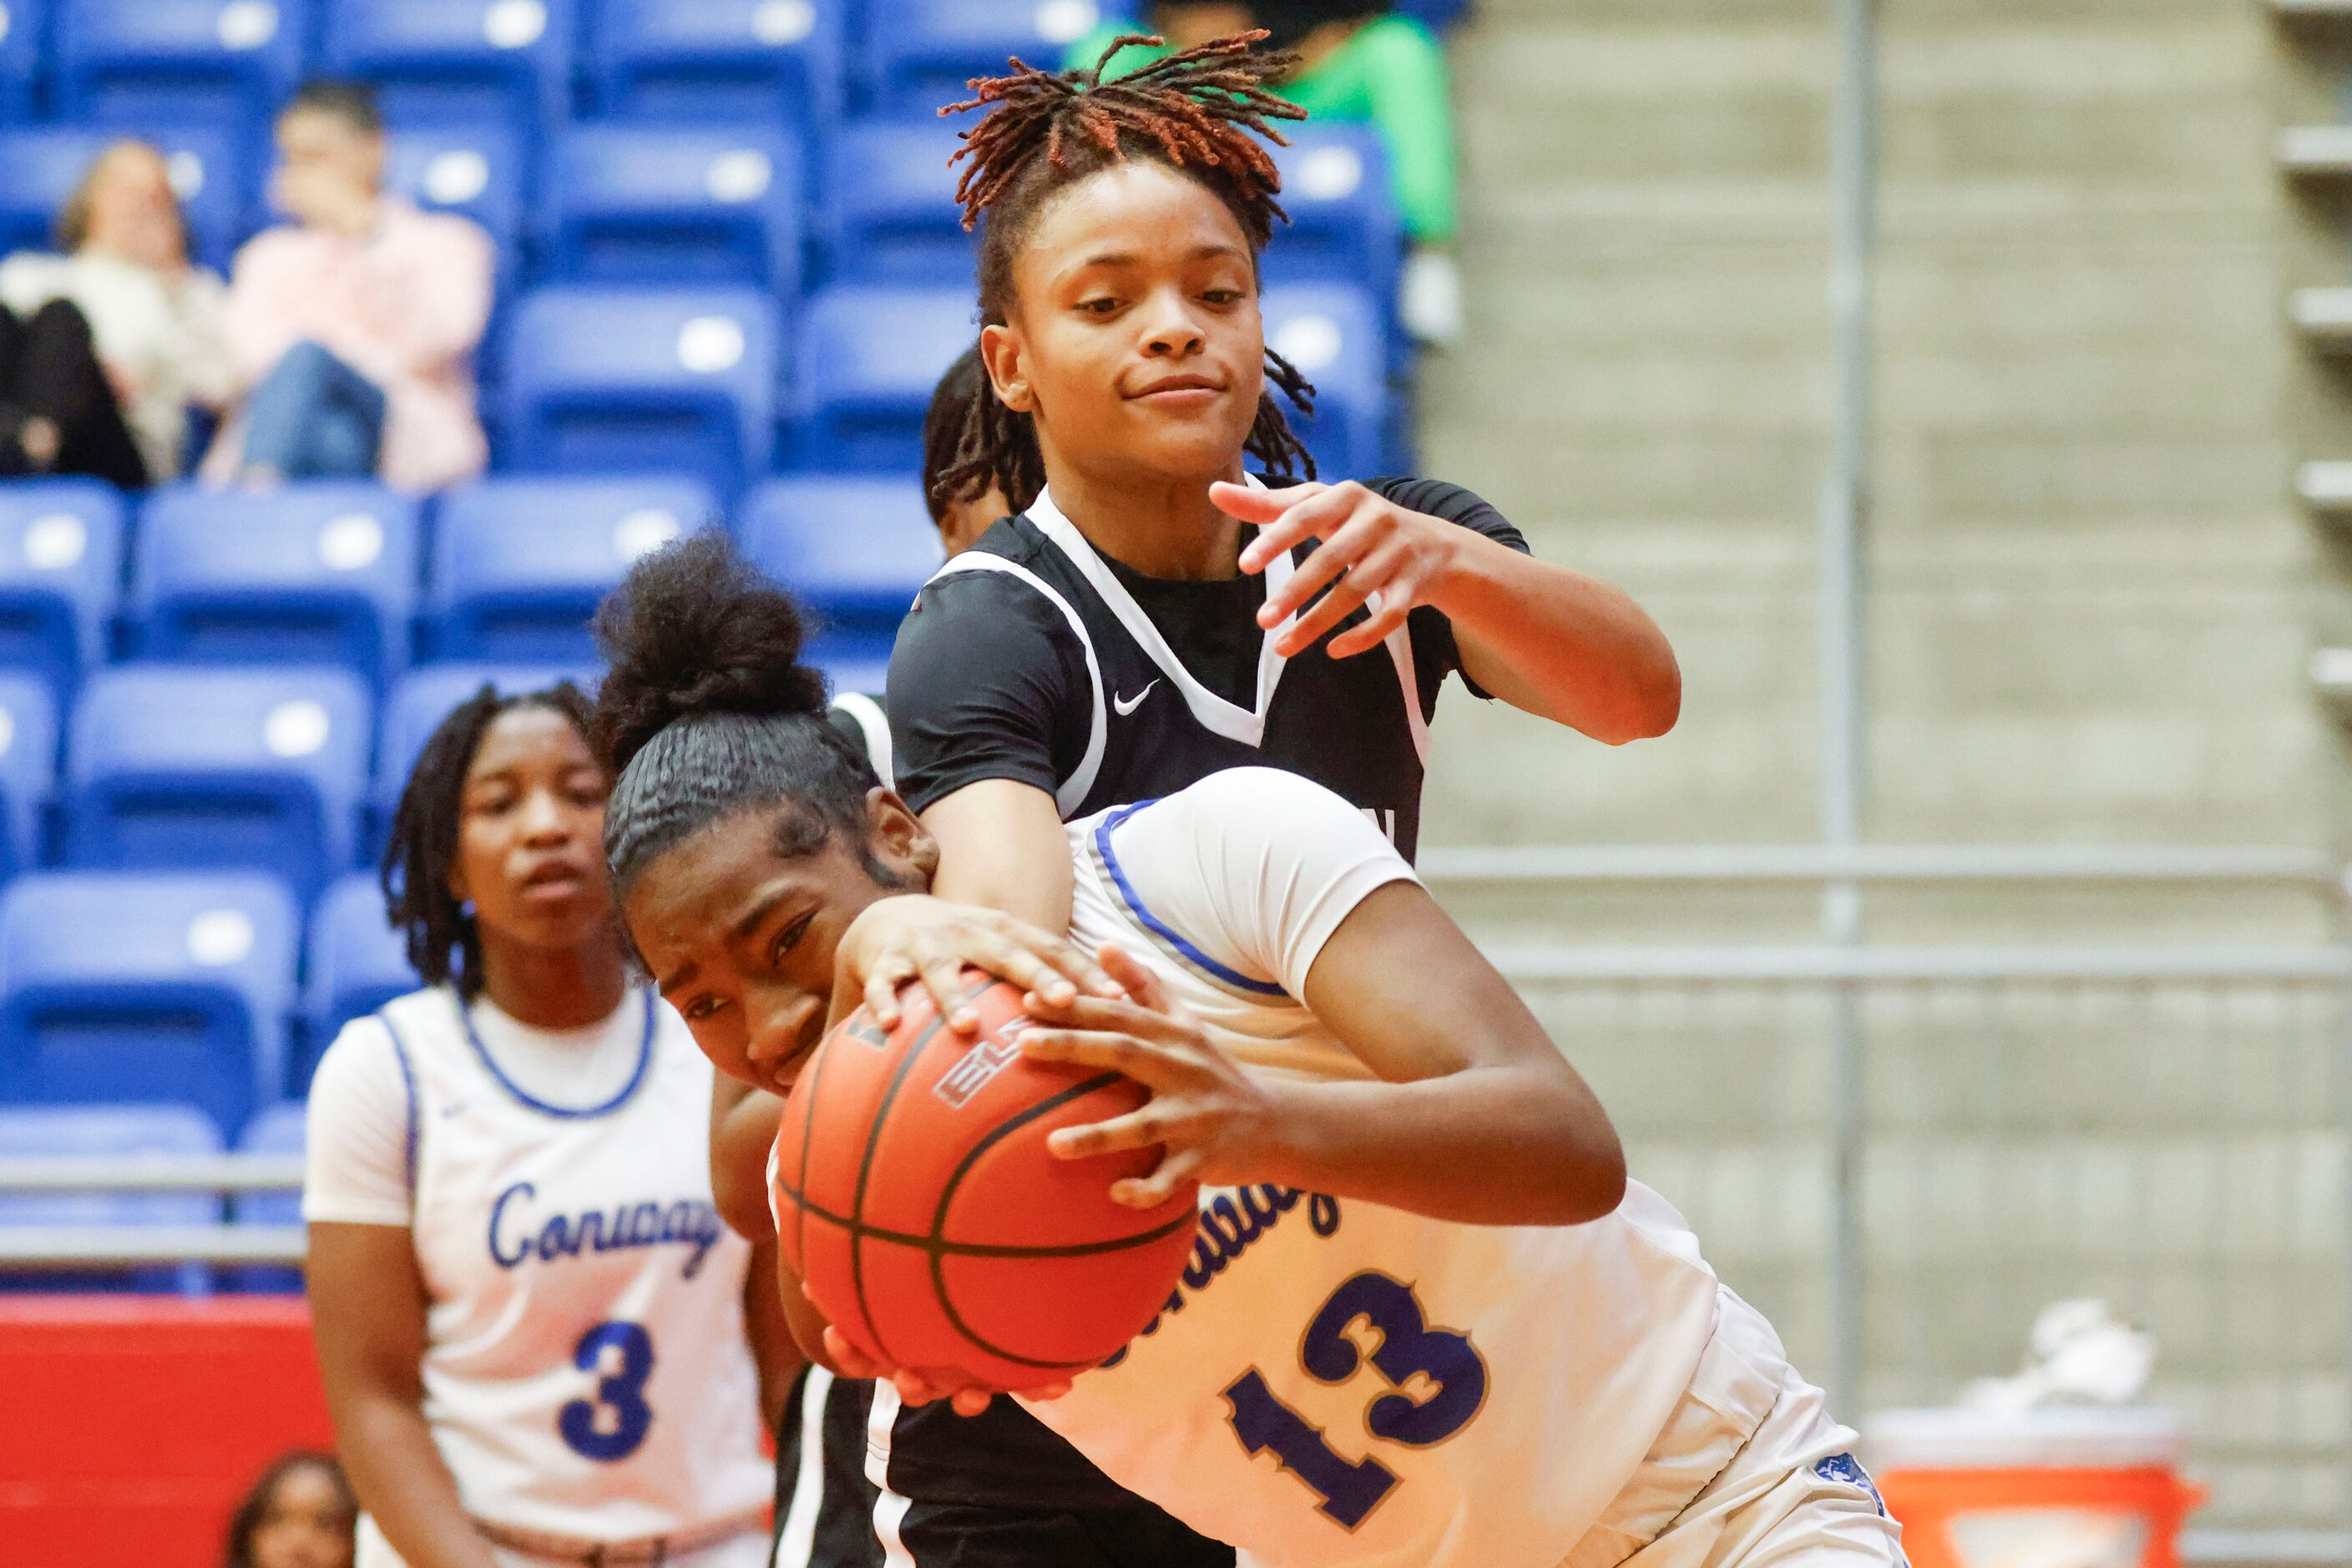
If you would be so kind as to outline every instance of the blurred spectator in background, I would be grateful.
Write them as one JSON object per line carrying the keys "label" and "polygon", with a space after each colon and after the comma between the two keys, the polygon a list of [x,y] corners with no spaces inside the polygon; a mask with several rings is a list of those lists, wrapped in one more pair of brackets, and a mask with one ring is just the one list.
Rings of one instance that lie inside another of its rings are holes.
{"label": "blurred spectator in background", "polygon": [[[1389,163],[1392,195],[1412,247],[1400,288],[1400,312],[1406,328],[1424,342],[1451,343],[1463,331],[1462,289],[1454,253],[1457,219],[1453,110],[1443,44],[1418,21],[1391,15],[1390,5],[1361,0],[1252,0],[1247,4],[1160,0],[1148,8],[1148,26],[1167,40],[1161,48],[1129,46],[1107,63],[1106,77],[1127,75],[1178,49],[1257,26],[1269,30],[1266,48],[1297,50],[1301,66],[1278,89],[1317,121],[1366,122],[1378,129]],[[1071,47],[1066,64],[1091,69],[1119,34],[1137,30],[1131,23],[1106,25]]]}
{"label": "blurred spectator in background", "polygon": [[234,1514],[226,1541],[226,1568],[352,1568],[355,1551],[356,1500],[337,1460],[325,1454],[299,1450],[282,1457],[268,1468]]}
{"label": "blurred spectator in background", "polygon": [[471,356],[484,331],[492,300],[493,246],[480,227],[458,216],[425,214],[382,189],[386,151],[383,126],[367,89],[319,81],[302,87],[279,116],[276,135],[281,162],[272,184],[272,202],[296,221],[255,237],[236,258],[226,329],[244,405],[206,460],[205,477],[221,481],[378,475],[395,487],[422,493],[475,475],[487,464],[487,447],[476,411]]}
{"label": "blurred spectator in background", "polygon": [[181,470],[191,405],[217,407],[231,390],[221,325],[223,287],[216,274],[189,265],[184,223],[161,153],[144,142],[114,142],[95,160],[56,220],[57,252],[19,252],[0,262],[0,473],[88,473],[128,489],[177,478]]}
{"label": "blurred spectator in background", "polygon": [[[927,504],[947,556],[951,558],[970,547],[992,524],[1016,510],[993,485],[982,479],[971,493],[952,493],[941,483],[944,473],[957,462],[957,446],[973,404],[980,396],[994,396],[976,344],[958,358],[938,383],[927,411],[923,432],[922,479]],[[1034,497],[1023,498],[1023,508]]]}

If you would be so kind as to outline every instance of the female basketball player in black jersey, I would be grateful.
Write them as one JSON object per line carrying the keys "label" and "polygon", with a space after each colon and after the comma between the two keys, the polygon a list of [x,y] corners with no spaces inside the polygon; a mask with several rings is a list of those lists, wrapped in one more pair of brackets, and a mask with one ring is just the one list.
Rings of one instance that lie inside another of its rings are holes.
{"label": "female basketball player in black jersey", "polygon": [[[1012,921],[912,898],[882,900],[855,928],[843,969],[887,1016],[898,982],[919,973],[950,1001],[961,963],[976,962],[1034,989],[1116,991],[1107,975],[1039,931],[1066,930],[1072,890],[1063,818],[1170,792],[1225,766],[1267,763],[1314,777],[1369,811],[1410,854],[1435,689],[1453,668],[1519,706],[1616,742],[1671,725],[1679,691],[1671,651],[1647,617],[1613,588],[1528,558],[1517,532],[1465,491],[1290,483],[1313,467],[1263,388],[1268,363],[1256,301],[1255,259],[1276,217],[1272,164],[1249,133],[1283,107],[1257,84],[1278,66],[1234,38],[1109,85],[1024,71],[982,89],[997,108],[971,137],[970,216],[986,217],[980,271],[983,355],[994,395],[976,401],[939,495],[1030,498],[927,589],[894,657],[889,700],[899,783],[943,846],[939,893],[1021,918]],[[1062,1563],[1072,1517],[1104,1518],[1132,1501],[1007,1401],[966,1424],[942,1407],[893,1409],[929,1392],[905,1377],[878,1390],[871,1432],[880,1472],[967,1561]],[[1230,1562],[1221,1548],[1133,1542],[1120,1562]],[[1279,481],[1270,493],[1244,486],[1245,455]],[[1305,384],[1276,359],[1276,380],[1296,395]]]}
{"label": "female basketball player in black jersey", "polygon": [[[888,692],[898,785],[943,847],[939,893],[1059,931],[1070,908],[1062,820],[1166,793],[1229,765],[1276,765],[1313,777],[1374,816],[1408,857],[1413,851],[1429,721],[1445,675],[1611,743],[1664,732],[1677,715],[1680,685],[1671,648],[1647,616],[1615,588],[1528,556],[1518,533],[1467,493],[1427,486],[1294,483],[1313,467],[1265,384],[1303,396],[1307,388],[1264,343],[1255,262],[1280,216],[1273,162],[1255,135],[1297,113],[1261,85],[1283,67],[1239,37],[1183,52],[1113,83],[1026,69],[979,85],[987,117],[967,135],[966,216],[983,223],[979,268],[982,354],[995,395],[976,402],[943,489],[1034,498],[929,584],[899,636]],[[898,983],[918,973],[947,1002],[962,962],[1020,963],[1028,943],[958,910],[915,900],[882,906],[853,933],[844,963],[886,1016]],[[1274,489],[1247,478],[1253,458]]]}

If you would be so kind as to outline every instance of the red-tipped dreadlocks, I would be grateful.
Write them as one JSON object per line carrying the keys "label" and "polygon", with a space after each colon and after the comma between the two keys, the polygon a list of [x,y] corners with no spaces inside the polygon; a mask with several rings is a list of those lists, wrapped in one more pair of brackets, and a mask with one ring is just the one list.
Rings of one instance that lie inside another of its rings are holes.
{"label": "red-tipped dreadlocks", "polygon": [[[1275,95],[1263,84],[1296,68],[1295,54],[1253,52],[1262,30],[1221,38],[1167,57],[1127,77],[1105,82],[1103,66],[1128,45],[1160,46],[1160,37],[1129,34],[1114,41],[1094,68],[1053,75],[1013,58],[1008,76],[972,80],[975,98],[940,111],[987,110],[950,162],[969,160],[957,189],[967,229],[985,216],[979,258],[979,296],[983,323],[1003,324],[1012,294],[1013,260],[1046,195],[1120,162],[1142,158],[1178,169],[1215,194],[1234,216],[1255,252],[1263,248],[1284,213],[1276,198],[1281,180],[1262,138],[1282,143],[1275,121],[1306,119],[1304,110]],[[974,499],[992,484],[1016,507],[1025,506],[1045,485],[1042,458],[1029,418],[986,392],[972,400],[953,455],[931,487],[935,502]],[[1269,393],[1263,397],[1244,449],[1275,475],[1313,478],[1315,466]],[[1314,389],[1287,361],[1267,350],[1267,378],[1304,412],[1311,413]]]}

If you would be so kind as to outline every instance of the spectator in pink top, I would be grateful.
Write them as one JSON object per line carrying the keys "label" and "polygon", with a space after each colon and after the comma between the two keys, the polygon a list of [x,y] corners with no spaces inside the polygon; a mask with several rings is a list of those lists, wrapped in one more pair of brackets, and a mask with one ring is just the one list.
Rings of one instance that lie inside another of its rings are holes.
{"label": "spectator in pink top", "polygon": [[476,409],[472,359],[491,308],[494,256],[488,235],[463,217],[426,214],[382,189],[386,137],[372,97],[363,87],[317,81],[302,88],[280,114],[275,133],[281,161],[272,184],[272,203],[296,221],[256,236],[235,259],[224,328],[243,401],[205,461],[205,476],[216,482],[271,483],[280,479],[376,475],[402,489],[425,492],[477,474],[486,466],[487,447]]}

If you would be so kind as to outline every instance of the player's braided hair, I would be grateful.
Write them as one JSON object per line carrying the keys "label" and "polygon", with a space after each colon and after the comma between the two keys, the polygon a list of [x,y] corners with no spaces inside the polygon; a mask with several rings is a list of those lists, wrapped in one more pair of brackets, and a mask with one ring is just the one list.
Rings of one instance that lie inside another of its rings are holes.
{"label": "player's braided hair", "polygon": [[[1013,58],[1007,76],[973,79],[974,99],[948,107],[942,114],[985,110],[950,162],[969,160],[957,189],[967,229],[985,219],[977,263],[982,324],[1003,324],[1012,298],[1013,260],[1048,195],[1120,162],[1141,158],[1171,167],[1214,193],[1237,219],[1254,252],[1262,250],[1284,213],[1277,200],[1280,174],[1261,139],[1284,142],[1273,121],[1305,119],[1305,112],[1265,87],[1297,67],[1295,55],[1254,51],[1263,30],[1234,35],[1174,53],[1128,76],[1105,80],[1104,65],[1128,45],[1161,46],[1160,37],[1129,34],[1114,40],[1094,68],[1051,74]],[[932,485],[934,501],[974,499],[993,483],[1005,497],[1034,496],[1045,484],[1042,458],[1030,418],[988,395],[973,399],[953,454]],[[1313,479],[1315,464],[1269,393],[1263,395],[1244,448],[1271,473]],[[1314,388],[1292,364],[1268,349],[1267,378],[1302,411],[1312,414]]]}
{"label": "player's braided hair", "polygon": [[409,963],[429,985],[454,981],[467,1001],[478,994],[482,982],[481,951],[475,918],[449,888],[449,875],[456,863],[462,825],[465,781],[485,734],[499,716],[520,708],[544,708],[562,715],[585,741],[591,735],[593,714],[589,700],[570,680],[539,691],[502,696],[487,683],[441,721],[425,745],[400,796],[380,870],[389,922],[403,931]]}

